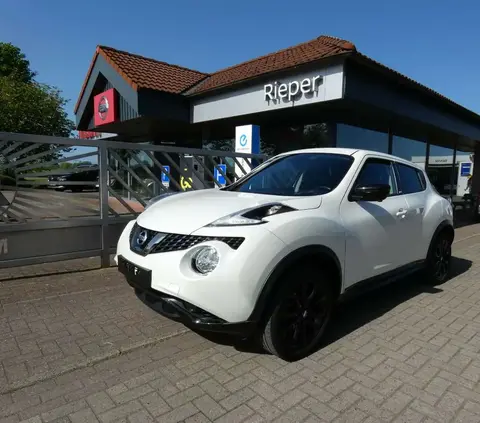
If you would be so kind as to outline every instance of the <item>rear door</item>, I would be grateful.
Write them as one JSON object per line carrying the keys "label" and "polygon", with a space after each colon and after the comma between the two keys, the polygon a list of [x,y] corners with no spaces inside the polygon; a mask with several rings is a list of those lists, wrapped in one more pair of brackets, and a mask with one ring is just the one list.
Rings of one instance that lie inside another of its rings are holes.
{"label": "rear door", "polygon": [[[345,288],[366,279],[383,274],[405,264],[406,258],[404,249],[407,236],[404,230],[405,226],[403,217],[408,207],[404,196],[399,194],[393,162],[385,159],[367,156],[358,175],[349,189],[349,193],[343,199],[340,208],[340,214],[346,233]],[[391,188],[390,195],[381,202],[351,200],[349,194],[357,185],[389,184]]]}
{"label": "rear door", "polygon": [[404,196],[407,203],[407,212],[404,219],[404,228],[409,247],[406,251],[408,254],[408,263],[424,259],[425,253],[429,246],[424,244],[429,241],[423,236],[424,230],[424,218],[427,207],[427,200],[426,181],[422,171],[413,166],[398,162],[395,162],[399,193]]}

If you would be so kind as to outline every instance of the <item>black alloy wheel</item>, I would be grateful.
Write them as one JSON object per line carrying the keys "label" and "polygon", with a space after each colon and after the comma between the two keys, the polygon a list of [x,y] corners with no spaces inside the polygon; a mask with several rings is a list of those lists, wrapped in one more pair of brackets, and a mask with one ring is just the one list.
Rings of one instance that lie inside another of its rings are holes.
{"label": "black alloy wheel", "polygon": [[330,318],[334,303],[332,284],[326,277],[321,277],[318,272],[302,269],[301,275],[297,274],[295,278],[291,277],[286,281],[289,285],[283,293],[265,328],[263,336],[263,344],[265,349],[275,355],[287,361],[294,361],[305,357],[314,352],[319,345],[323,334]]}
{"label": "black alloy wheel", "polygon": [[445,282],[449,278],[450,274],[452,257],[452,241],[450,236],[446,233],[440,233],[435,240],[433,244],[428,258],[426,271],[429,282],[437,284]]}
{"label": "black alloy wheel", "polygon": [[448,277],[450,269],[452,252],[451,251],[451,243],[447,237],[443,236],[438,241],[435,246],[434,257],[434,276],[435,280],[441,282],[445,281]]}

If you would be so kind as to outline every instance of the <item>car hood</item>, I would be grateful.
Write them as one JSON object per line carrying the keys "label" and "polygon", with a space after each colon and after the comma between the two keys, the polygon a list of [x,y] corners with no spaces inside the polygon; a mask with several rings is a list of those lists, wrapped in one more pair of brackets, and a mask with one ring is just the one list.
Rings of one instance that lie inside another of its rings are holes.
{"label": "car hood", "polygon": [[176,194],[163,198],[139,215],[137,221],[140,226],[157,231],[172,233],[189,234],[211,223],[220,218],[238,211],[274,202],[278,202],[300,210],[318,208],[321,203],[321,196],[297,197],[289,197],[226,191],[221,191],[217,189],[207,189]]}

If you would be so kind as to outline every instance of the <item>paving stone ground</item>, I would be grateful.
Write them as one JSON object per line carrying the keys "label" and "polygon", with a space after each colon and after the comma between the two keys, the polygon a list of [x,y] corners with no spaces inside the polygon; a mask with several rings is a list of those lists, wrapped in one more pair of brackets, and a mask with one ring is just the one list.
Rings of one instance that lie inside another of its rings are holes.
{"label": "paving stone ground", "polygon": [[454,278],[432,289],[414,277],[339,305],[322,349],[306,359],[291,364],[262,353],[248,345],[231,345],[231,340],[219,338],[212,341],[154,313],[138,301],[114,268],[36,277],[38,267],[29,278],[26,270],[18,269],[19,279],[13,274],[0,283],[0,422],[56,423],[99,422],[277,422],[480,422],[480,237],[471,229],[465,229],[455,247]]}

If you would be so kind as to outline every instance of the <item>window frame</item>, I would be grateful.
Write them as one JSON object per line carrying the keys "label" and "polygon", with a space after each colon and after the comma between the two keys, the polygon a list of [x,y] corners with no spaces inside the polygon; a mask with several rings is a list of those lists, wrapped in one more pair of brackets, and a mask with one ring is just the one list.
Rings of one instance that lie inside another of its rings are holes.
{"label": "window frame", "polygon": [[387,158],[367,156],[361,166],[349,191],[348,196],[348,202],[359,202],[352,198],[353,192],[358,183],[363,171],[368,164],[372,162],[377,162],[384,164],[389,164],[391,169],[394,183],[394,192],[390,194],[387,198],[395,197],[400,195],[398,187],[397,175],[394,161]]}
{"label": "window frame", "polygon": [[[400,195],[408,195],[421,193],[426,191],[427,187],[426,179],[424,174],[422,170],[416,167],[406,163],[395,161],[394,166],[396,174],[397,182],[397,187]],[[402,189],[402,185],[399,168],[401,166],[403,166],[414,170],[420,183],[422,190],[409,193],[404,193]]]}

